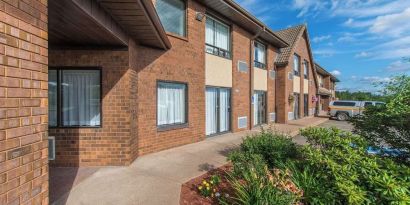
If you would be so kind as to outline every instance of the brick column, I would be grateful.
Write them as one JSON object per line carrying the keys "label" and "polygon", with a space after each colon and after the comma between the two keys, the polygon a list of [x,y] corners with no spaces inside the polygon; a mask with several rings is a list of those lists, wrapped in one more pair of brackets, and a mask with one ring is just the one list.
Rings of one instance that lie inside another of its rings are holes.
{"label": "brick column", "polygon": [[48,154],[47,131],[47,103],[48,77],[47,73],[48,67],[47,0],[34,0],[28,1],[16,0],[8,1],[0,0],[0,204],[48,204]]}

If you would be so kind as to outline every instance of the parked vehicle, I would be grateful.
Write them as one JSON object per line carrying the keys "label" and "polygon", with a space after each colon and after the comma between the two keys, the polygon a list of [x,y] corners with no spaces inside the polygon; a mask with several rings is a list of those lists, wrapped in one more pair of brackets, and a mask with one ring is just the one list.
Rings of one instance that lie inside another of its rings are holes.
{"label": "parked vehicle", "polygon": [[362,114],[366,107],[371,106],[376,106],[385,104],[386,103],[375,101],[354,101],[340,100],[336,100],[338,101],[334,101],[330,102],[328,110],[328,115],[329,113],[330,118],[335,118],[340,121],[344,121],[347,120],[352,117],[357,115]]}

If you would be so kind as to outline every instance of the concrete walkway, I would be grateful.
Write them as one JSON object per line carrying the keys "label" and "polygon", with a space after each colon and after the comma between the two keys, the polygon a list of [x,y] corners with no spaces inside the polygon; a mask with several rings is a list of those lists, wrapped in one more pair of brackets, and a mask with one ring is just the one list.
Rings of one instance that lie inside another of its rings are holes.
{"label": "concrete walkway", "polygon": [[[226,157],[231,150],[236,149],[241,142],[243,137],[252,133],[258,132],[260,129],[255,130],[237,133],[230,133],[210,138],[200,142],[179,147],[140,157],[127,167],[119,167],[97,168],[91,172],[89,167],[82,172],[81,168],[76,170],[79,180],[76,179],[74,184],[70,185],[70,190],[64,193],[51,192],[50,199],[55,199],[52,204],[78,204],[91,205],[98,204],[135,205],[139,204],[148,205],[160,205],[165,204],[170,205],[179,204],[181,185],[191,179],[203,174],[211,169],[227,164]],[[328,120],[325,118],[308,118],[290,122],[289,124],[274,124],[270,126],[277,131],[289,134],[293,136],[297,135],[300,128],[318,125]],[[64,173],[63,168],[51,168],[50,190],[55,187],[64,186],[64,180],[58,182],[59,178],[65,176],[56,172]]]}

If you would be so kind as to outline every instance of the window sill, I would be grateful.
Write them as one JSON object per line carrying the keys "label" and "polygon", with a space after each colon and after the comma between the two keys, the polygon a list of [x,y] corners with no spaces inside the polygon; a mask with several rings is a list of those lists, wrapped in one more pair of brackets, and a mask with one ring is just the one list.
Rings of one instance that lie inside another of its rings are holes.
{"label": "window sill", "polygon": [[188,42],[188,38],[185,36],[179,36],[179,35],[168,32],[166,32],[167,35],[173,37],[174,38],[178,38],[176,39],[182,40]]}
{"label": "window sill", "polygon": [[173,130],[187,128],[189,127],[188,123],[183,123],[185,124],[179,124],[169,125],[165,125],[157,126],[157,131],[159,132],[163,132]]}
{"label": "window sill", "polygon": [[60,126],[52,127],[50,126],[47,128],[52,129],[98,129],[103,127],[101,126]]}
{"label": "window sill", "polygon": [[232,58],[225,57],[220,55],[214,54],[215,53],[205,51],[205,53],[211,55],[222,58],[228,60],[232,60]]}

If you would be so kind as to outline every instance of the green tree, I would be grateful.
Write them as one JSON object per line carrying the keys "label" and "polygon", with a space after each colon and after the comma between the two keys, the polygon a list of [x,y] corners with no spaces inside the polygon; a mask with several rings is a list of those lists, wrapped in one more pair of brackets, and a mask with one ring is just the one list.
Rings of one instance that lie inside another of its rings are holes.
{"label": "green tree", "polygon": [[402,150],[405,154],[401,159],[405,158],[410,156],[410,76],[403,75],[394,77],[393,77],[391,81],[383,84],[384,89],[383,93],[387,101],[386,105],[382,106],[370,107],[365,110],[363,115],[352,118],[351,122],[354,126],[354,131],[367,139],[376,146],[382,147],[386,145],[390,147]]}

